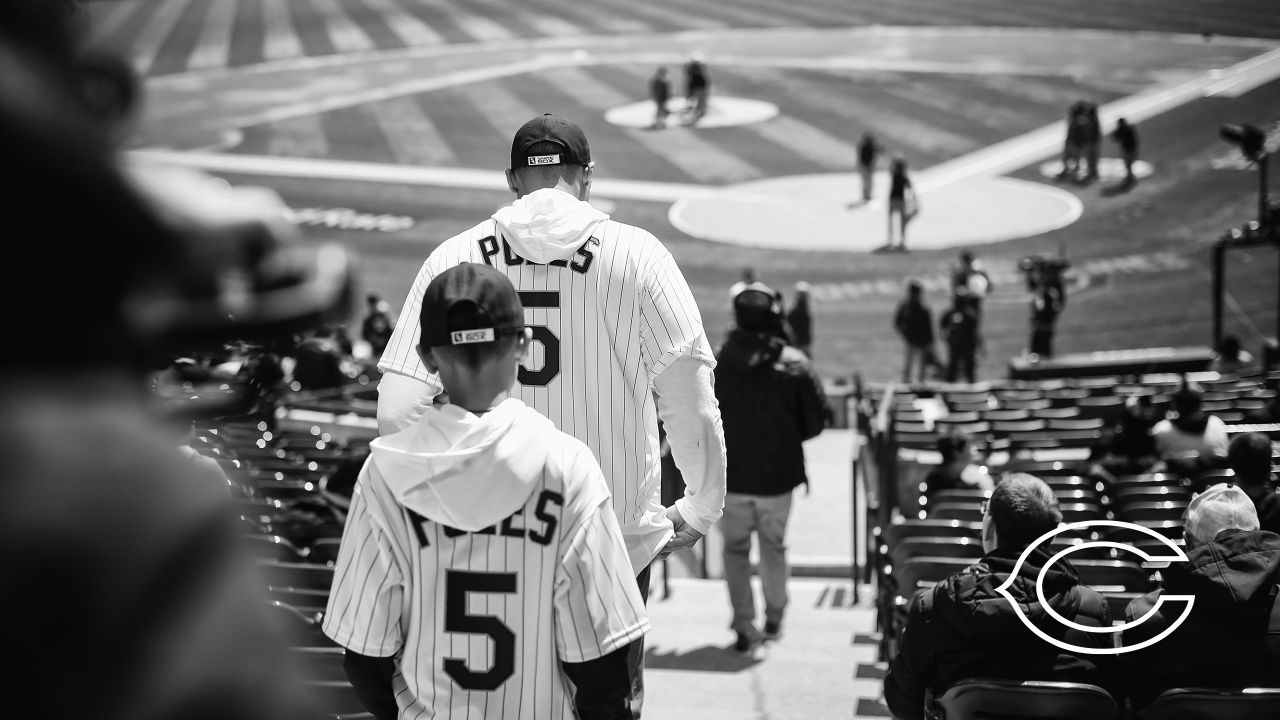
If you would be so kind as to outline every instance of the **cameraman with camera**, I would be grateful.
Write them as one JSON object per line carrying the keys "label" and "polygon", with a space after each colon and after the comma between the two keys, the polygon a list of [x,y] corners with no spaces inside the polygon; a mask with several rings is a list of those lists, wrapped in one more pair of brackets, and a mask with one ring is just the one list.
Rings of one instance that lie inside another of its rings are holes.
{"label": "cameraman with camera", "polygon": [[1028,288],[1032,295],[1030,305],[1030,339],[1028,353],[1033,362],[1053,357],[1053,341],[1057,322],[1065,305],[1065,295],[1063,285],[1063,275],[1068,265],[1066,259],[1036,256],[1020,260],[1019,266],[1026,274]]}

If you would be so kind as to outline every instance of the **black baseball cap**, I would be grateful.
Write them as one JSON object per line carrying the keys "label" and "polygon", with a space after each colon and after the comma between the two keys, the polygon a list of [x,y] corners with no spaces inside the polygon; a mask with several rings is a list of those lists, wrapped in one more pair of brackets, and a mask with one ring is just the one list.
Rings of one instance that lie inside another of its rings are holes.
{"label": "black baseball cap", "polygon": [[[581,165],[588,166],[592,164],[588,142],[582,130],[577,124],[549,113],[528,120],[518,131],[513,140],[511,152],[511,169],[534,166],[557,165]],[[561,148],[562,152],[530,152],[531,148],[538,143],[554,143]]]}
{"label": "black baseball cap", "polygon": [[776,291],[759,281],[744,285],[737,291],[732,300],[735,323],[739,328],[751,332],[761,332],[774,329],[779,325],[781,317],[781,309],[778,305]]}
{"label": "black baseball cap", "polygon": [[431,280],[424,293],[421,310],[421,343],[428,347],[455,346],[494,342],[501,335],[524,330],[523,308],[516,290],[505,275],[490,266],[478,263],[463,263],[446,270]]}

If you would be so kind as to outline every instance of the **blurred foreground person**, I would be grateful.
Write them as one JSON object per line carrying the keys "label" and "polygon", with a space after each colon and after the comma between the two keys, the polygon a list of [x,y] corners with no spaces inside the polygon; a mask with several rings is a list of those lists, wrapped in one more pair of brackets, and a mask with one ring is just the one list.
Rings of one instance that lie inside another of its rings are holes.
{"label": "blurred foreground person", "polygon": [[[7,0],[0,4],[0,147],[6,165],[0,195],[9,210],[5,237],[22,244],[29,266],[45,273],[30,288],[11,281],[3,289],[11,309],[36,304],[46,312],[13,314],[10,333],[33,340],[35,350],[5,352],[0,380],[0,448],[8,462],[0,521],[0,567],[6,587],[0,610],[14,625],[5,638],[10,665],[6,710],[15,717],[147,720],[226,718],[287,720],[316,716],[302,693],[239,547],[226,483],[182,447],[189,425],[162,420],[145,384],[149,371],[163,367],[168,341],[189,330],[218,327],[230,310],[214,301],[222,268],[265,257],[273,214],[217,212],[224,222],[214,225],[151,197],[117,162],[109,128],[93,120],[81,92],[82,59],[64,15],[36,0]],[[190,183],[181,189],[190,201],[235,208],[231,195]],[[34,212],[55,202],[64,212]],[[65,319],[52,333],[48,317]]]}

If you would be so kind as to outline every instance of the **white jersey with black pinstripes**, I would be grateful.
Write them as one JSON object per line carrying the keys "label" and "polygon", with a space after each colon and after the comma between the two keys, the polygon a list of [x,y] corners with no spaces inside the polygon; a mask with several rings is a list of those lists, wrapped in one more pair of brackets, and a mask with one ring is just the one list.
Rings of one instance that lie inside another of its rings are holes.
{"label": "white jersey with black pinstripes", "polygon": [[493,220],[485,221],[439,245],[425,261],[410,290],[389,345],[378,363],[381,370],[415,377],[439,392],[439,381],[426,370],[416,352],[420,334],[419,313],[423,294],[432,277],[461,262],[484,262],[504,272],[519,291],[535,341],[530,362],[518,375],[518,397],[554,421],[557,427],[585,442],[599,461],[607,478],[635,572],[645,568],[672,535],[661,501],[661,460],[652,379],[679,357],[691,354],[714,368],[715,362],[695,300],[671,253],[652,234],[640,228],[607,219],[599,223],[568,259],[538,265],[522,257]]}
{"label": "white jersey with black pinstripes", "polygon": [[[517,412],[507,449],[485,451],[514,458],[506,482],[493,479],[504,472],[474,458],[474,448],[434,455],[415,452],[423,443],[420,425],[373,442],[373,453],[359,476],[346,522],[322,630],[338,644],[364,655],[397,658],[398,671],[393,680],[401,720],[435,718],[572,720],[572,700],[558,661],[581,662],[598,658],[641,637],[650,627],[642,599],[625,562],[625,549],[600,468],[584,444],[554,429],[545,418],[513,399],[488,414]],[[424,514],[448,516],[478,529],[467,533]],[[427,478],[442,467],[429,461],[452,454],[454,463],[440,475]],[[426,421],[441,422],[440,413],[467,414],[452,405]]]}

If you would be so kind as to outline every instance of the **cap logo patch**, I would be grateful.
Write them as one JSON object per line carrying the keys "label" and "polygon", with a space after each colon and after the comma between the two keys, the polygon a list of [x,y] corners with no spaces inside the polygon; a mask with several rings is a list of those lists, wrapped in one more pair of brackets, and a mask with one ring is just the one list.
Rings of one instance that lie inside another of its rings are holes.
{"label": "cap logo patch", "polygon": [[485,328],[479,329],[457,331],[451,332],[451,344],[455,345],[491,342],[495,339],[495,333],[493,328]]}
{"label": "cap logo patch", "polygon": [[554,154],[550,155],[546,155],[532,156],[528,157],[528,165],[532,166],[545,165],[553,165],[560,164],[560,154]]}

